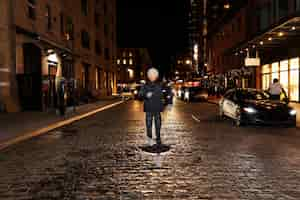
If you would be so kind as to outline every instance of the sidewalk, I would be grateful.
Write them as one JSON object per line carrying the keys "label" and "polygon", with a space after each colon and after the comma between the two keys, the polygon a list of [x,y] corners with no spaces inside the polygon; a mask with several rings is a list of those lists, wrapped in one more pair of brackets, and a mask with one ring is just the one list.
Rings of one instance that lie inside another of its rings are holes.
{"label": "sidewalk", "polygon": [[116,97],[111,97],[98,101],[94,103],[81,105],[77,107],[75,112],[70,109],[64,117],[59,116],[54,112],[49,113],[45,112],[31,112],[9,113],[4,113],[0,114],[0,144],[19,137],[21,137],[31,132],[48,127],[63,121],[71,119],[75,117],[80,116],[103,107],[116,103],[121,101],[121,99]]}

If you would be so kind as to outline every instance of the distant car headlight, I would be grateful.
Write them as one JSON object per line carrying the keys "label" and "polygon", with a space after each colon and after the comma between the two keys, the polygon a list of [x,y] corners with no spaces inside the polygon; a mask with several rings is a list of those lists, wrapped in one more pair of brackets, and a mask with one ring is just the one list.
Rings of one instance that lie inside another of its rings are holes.
{"label": "distant car headlight", "polygon": [[247,107],[243,108],[244,111],[250,114],[253,114],[257,112],[257,110],[251,107]]}
{"label": "distant car headlight", "polygon": [[137,95],[138,93],[138,91],[136,90],[134,90],[134,94]]}
{"label": "distant car headlight", "polygon": [[295,116],[297,113],[297,111],[293,109],[294,110],[290,110],[289,114],[292,116]]}

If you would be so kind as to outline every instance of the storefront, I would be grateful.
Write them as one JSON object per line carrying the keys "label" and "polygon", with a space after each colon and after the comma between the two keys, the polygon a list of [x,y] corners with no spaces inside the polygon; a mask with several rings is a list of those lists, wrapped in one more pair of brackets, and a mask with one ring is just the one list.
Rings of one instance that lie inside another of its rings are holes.
{"label": "storefront", "polygon": [[280,82],[284,88],[290,100],[298,102],[299,100],[299,71],[300,61],[299,57],[295,57],[297,58],[293,58],[276,62],[269,64],[264,65],[261,67],[261,71],[262,89],[267,90],[274,79],[277,78]]}

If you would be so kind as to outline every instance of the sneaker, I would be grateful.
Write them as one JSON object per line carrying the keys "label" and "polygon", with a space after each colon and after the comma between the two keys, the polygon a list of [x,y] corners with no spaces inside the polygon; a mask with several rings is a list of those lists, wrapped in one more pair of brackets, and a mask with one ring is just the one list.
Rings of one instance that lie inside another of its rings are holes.
{"label": "sneaker", "polygon": [[152,138],[148,137],[147,138],[147,142],[148,146],[153,146],[155,142],[154,141]]}

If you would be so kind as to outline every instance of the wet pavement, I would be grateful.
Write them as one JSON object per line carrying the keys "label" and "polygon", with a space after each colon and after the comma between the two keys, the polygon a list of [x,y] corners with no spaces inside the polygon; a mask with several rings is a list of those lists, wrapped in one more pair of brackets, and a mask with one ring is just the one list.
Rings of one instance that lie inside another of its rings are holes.
{"label": "wet pavement", "polygon": [[170,147],[169,151],[158,154],[149,153],[144,151],[145,138],[144,117],[141,104],[136,101],[131,101],[124,104],[102,112],[58,130],[18,144],[0,152],[0,199],[41,200],[147,200],[172,199],[176,200],[221,199],[229,200],[236,199],[250,200],[263,199],[274,199],[278,200],[300,199],[300,129],[292,128],[262,127],[247,127],[235,128],[229,120],[222,121],[216,117],[217,109],[215,105],[203,103],[186,104],[182,102],[176,102],[172,109],[167,111],[163,115],[162,139],[166,147]]}

